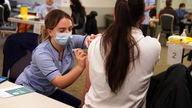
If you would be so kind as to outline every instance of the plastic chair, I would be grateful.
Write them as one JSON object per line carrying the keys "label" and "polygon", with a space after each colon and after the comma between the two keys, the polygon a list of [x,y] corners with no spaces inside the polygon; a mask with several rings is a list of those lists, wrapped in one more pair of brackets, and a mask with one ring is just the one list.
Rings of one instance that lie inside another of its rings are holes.
{"label": "plastic chair", "polygon": [[3,60],[3,74],[1,75],[8,77],[11,82],[15,82],[16,79],[24,69],[26,66],[30,64],[32,52],[34,48],[35,49],[38,44],[38,34],[32,33],[17,33],[9,36],[5,42],[3,50],[4,57]]}
{"label": "plastic chair", "polygon": [[5,19],[4,14],[5,10],[4,12],[4,8],[1,4],[0,6],[0,31],[3,37],[5,36],[5,33],[16,33],[17,31],[17,27],[16,23],[5,22],[5,21],[4,17]]}
{"label": "plastic chair", "polygon": [[173,26],[174,16],[169,14],[162,14],[160,17],[160,31],[157,37],[158,41],[159,40],[162,33],[163,33],[167,35],[172,35],[173,33]]}

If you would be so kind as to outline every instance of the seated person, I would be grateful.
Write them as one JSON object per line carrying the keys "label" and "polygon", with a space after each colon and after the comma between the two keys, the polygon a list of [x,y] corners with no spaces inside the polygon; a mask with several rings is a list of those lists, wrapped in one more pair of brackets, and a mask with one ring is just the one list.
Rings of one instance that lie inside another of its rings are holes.
{"label": "seated person", "polygon": [[149,29],[150,33],[149,31],[150,35],[148,36],[155,37],[155,35],[157,23],[159,23],[158,19],[156,17],[156,8],[153,8],[149,13],[150,18],[149,23]]}
{"label": "seated person", "polygon": [[[58,9],[57,8],[54,4],[54,0],[45,0],[46,3],[36,7],[34,10],[36,13],[37,11],[37,14],[41,17],[39,18],[44,19],[47,13],[54,9]],[[18,32],[25,32],[29,31],[29,30],[31,27],[31,25],[27,24],[19,24],[19,27]]]}
{"label": "seated person", "polygon": [[[187,19],[188,16],[189,18],[189,13],[185,8],[185,3],[181,3],[179,6],[179,7],[176,11],[179,21],[179,34],[181,35],[184,29],[186,24],[184,22],[185,17]],[[190,32],[191,24],[190,24],[188,28],[189,33]]]}
{"label": "seated person", "polygon": [[51,11],[52,10],[57,9],[57,8],[54,4],[54,0],[45,0],[46,3],[41,5],[37,7],[36,8],[35,10],[42,20],[43,19],[44,19],[47,13]]}
{"label": "seated person", "polygon": [[[163,14],[169,14],[174,16],[173,29],[174,30],[176,30],[177,22],[178,22],[178,18],[175,10],[171,7],[172,5],[172,0],[166,0],[166,5],[164,9],[160,10],[159,16],[160,15],[161,16]],[[166,34],[167,39],[168,37],[169,36],[173,34]]]}

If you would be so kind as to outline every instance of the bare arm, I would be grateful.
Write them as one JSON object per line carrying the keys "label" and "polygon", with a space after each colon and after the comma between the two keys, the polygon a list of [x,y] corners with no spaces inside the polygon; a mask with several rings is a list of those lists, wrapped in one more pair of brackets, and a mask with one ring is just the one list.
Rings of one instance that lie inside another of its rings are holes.
{"label": "bare arm", "polygon": [[86,64],[86,81],[85,85],[82,96],[80,108],[81,107],[84,105],[85,97],[85,96],[89,89],[91,84],[90,82],[89,73],[89,64],[87,59]]}

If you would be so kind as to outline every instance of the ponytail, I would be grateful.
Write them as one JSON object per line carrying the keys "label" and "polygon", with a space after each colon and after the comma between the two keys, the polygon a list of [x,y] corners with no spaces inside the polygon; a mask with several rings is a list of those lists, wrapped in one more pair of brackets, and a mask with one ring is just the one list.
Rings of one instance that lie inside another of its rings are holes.
{"label": "ponytail", "polygon": [[39,43],[43,42],[44,41],[49,38],[49,35],[46,29],[44,27],[42,31],[42,32],[39,37]]}
{"label": "ponytail", "polygon": [[[131,69],[131,65],[132,63],[134,68],[134,63],[135,59],[139,57],[139,49],[135,40],[133,36],[132,35],[132,28],[136,26],[139,21],[139,20],[144,13],[144,1],[142,0],[119,0],[116,2],[115,9],[115,19],[111,26],[107,29],[105,33],[103,34],[102,43],[104,47],[105,61],[105,67],[107,79],[109,86],[110,87],[112,92],[117,93],[120,89],[121,88],[128,73]],[[136,47],[136,52],[135,50]],[[134,53],[137,52],[136,54]]]}

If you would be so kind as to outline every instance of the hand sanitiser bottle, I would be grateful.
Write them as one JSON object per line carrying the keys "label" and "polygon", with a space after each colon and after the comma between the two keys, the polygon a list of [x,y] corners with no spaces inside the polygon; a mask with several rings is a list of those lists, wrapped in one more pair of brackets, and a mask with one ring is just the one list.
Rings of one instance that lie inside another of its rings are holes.
{"label": "hand sanitiser bottle", "polygon": [[184,29],[181,35],[182,36],[186,37],[187,36],[186,31],[186,29]]}

